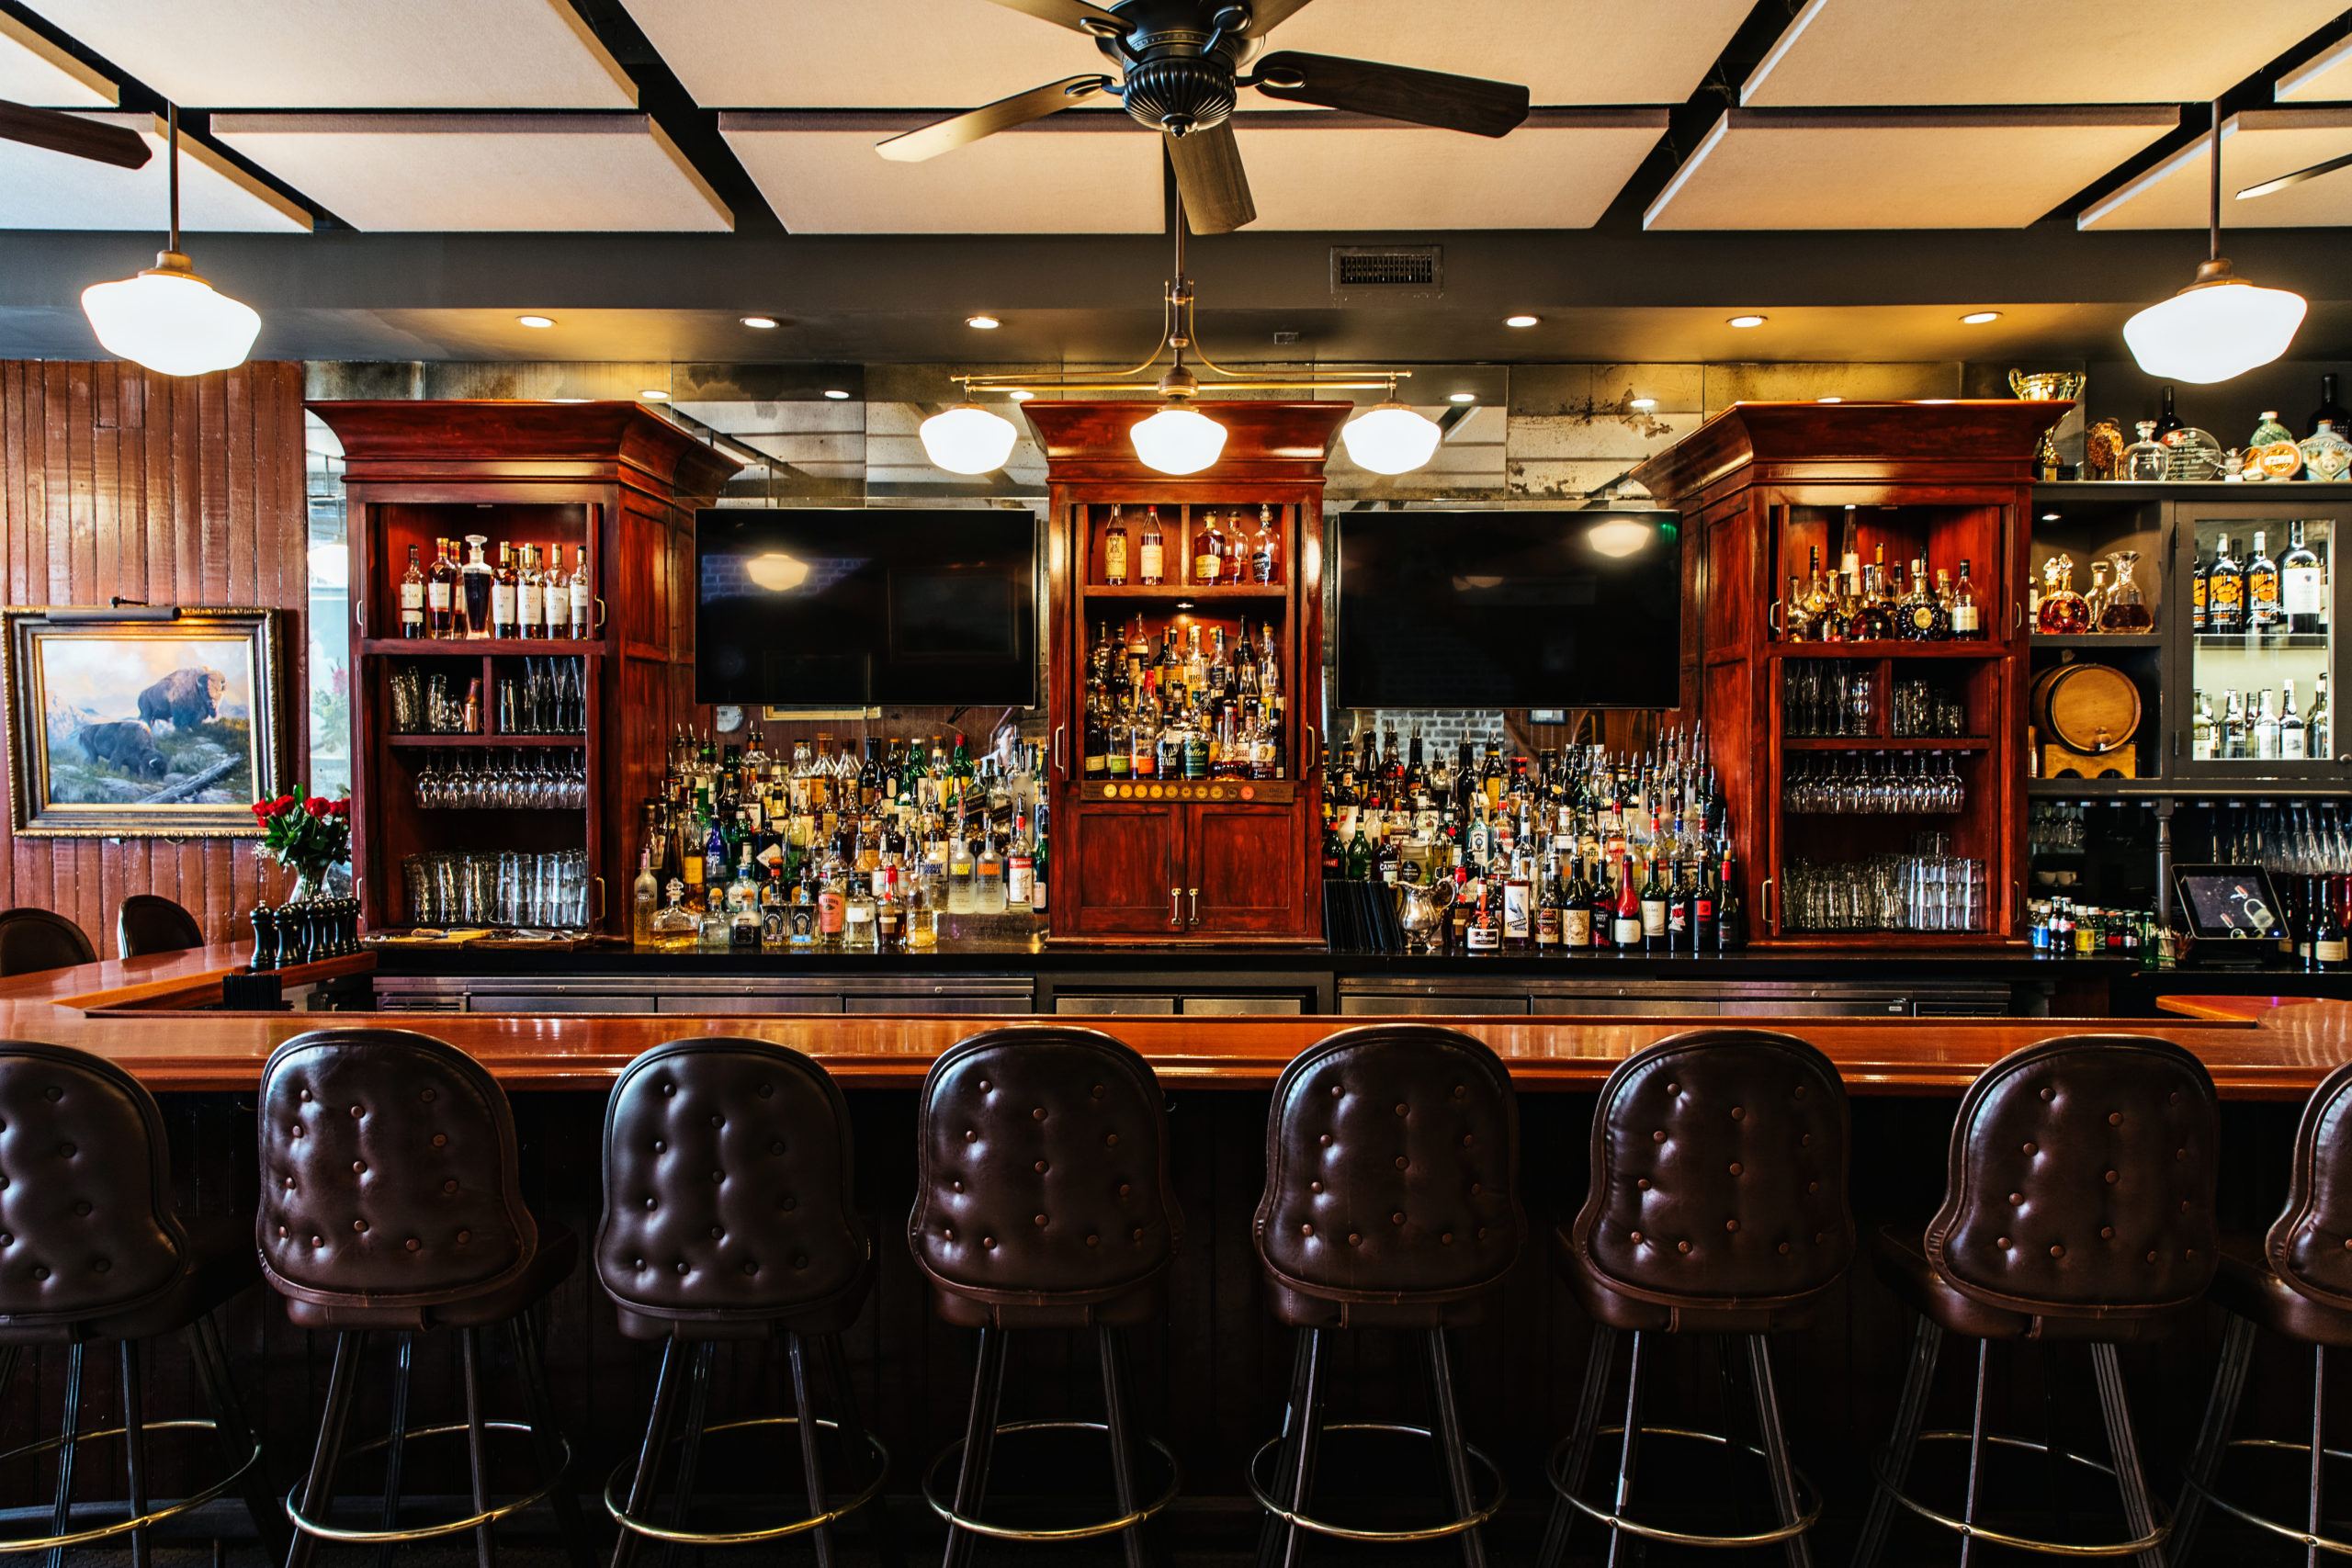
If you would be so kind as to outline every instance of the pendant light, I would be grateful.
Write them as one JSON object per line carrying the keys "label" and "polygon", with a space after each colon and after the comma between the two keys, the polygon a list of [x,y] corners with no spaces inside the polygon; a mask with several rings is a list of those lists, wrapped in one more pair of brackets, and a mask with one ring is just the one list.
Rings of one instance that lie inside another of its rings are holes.
{"label": "pendant light", "polygon": [[1199,389],[1196,378],[1181,364],[1181,357],[1157,386],[1166,403],[1160,410],[1130,427],[1130,437],[1139,461],[1159,472],[1173,475],[1194,474],[1213,465],[1220,456],[1227,436],[1224,425],[1188,405]]}
{"label": "pendant light", "polygon": [[2304,298],[2290,291],[2258,287],[2235,274],[2220,251],[2222,115],[2218,100],[2213,107],[2209,173],[2209,259],[2199,265],[2194,280],[2172,298],[2137,312],[2124,326],[2124,335],[2141,371],[2160,379],[2198,384],[2218,383],[2279,358],[2288,349],[2308,308]]}
{"label": "pendant light", "polygon": [[917,431],[928,458],[938,468],[962,475],[983,475],[1000,470],[1009,457],[1019,433],[1012,422],[968,400],[923,420]]}
{"label": "pendant light", "polygon": [[180,246],[176,107],[168,107],[169,247],[157,255],[156,265],[128,279],[94,285],[82,291],[82,305],[100,344],[110,353],[164,375],[190,376],[231,368],[246,361],[260,327],[260,317],[252,308],[220,294],[195,271]]}
{"label": "pendant light", "polygon": [[1418,469],[1430,461],[1443,433],[1440,426],[1396,399],[1392,384],[1389,398],[1342,427],[1340,435],[1351,460],[1363,468],[1384,475],[1397,475]]}

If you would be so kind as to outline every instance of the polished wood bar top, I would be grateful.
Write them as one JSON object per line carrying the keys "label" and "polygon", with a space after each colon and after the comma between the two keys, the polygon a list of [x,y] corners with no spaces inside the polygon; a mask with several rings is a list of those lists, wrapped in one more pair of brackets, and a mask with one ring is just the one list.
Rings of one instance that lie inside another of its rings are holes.
{"label": "polished wood bar top", "polygon": [[[203,1006],[243,957],[243,947],[216,947],[91,964],[0,980],[0,1036],[74,1046],[119,1062],[156,1090],[231,1090],[254,1088],[269,1052],[285,1040],[313,1027],[376,1026],[423,1030],[473,1054],[511,1089],[601,1089],[640,1052],[667,1040],[701,1034],[744,1034],[809,1054],[851,1088],[917,1085],[939,1052],[982,1028],[1047,1022],[1084,1023],[1113,1033],[1140,1051],[1170,1083],[1196,1087],[1266,1088],[1294,1055],[1339,1029],[1373,1021],[1362,1017],[1299,1016],[1039,1018],[1034,1015],[527,1015],[224,1011]],[[2043,1039],[2074,1032],[2132,1032],[2175,1040],[2199,1054],[2225,1097],[2300,1100],[2352,1052],[2352,1001],[2187,996],[2164,998],[2174,1017],[2156,1020],[1741,1018],[1739,1025],[1782,1029],[1810,1041],[1833,1059],[1856,1094],[1955,1094],[2004,1054]],[[1471,1017],[1416,1019],[1464,1030],[1487,1043],[1524,1089],[1592,1089],[1630,1053],[1699,1023],[1689,1017]],[[365,957],[318,966],[316,973],[365,971]]]}

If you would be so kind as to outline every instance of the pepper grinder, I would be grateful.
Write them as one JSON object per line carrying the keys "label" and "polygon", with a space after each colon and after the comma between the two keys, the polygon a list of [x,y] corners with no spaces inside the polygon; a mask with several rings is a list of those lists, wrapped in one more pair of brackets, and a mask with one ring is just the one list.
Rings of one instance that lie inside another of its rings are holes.
{"label": "pepper grinder", "polygon": [[284,967],[298,966],[310,962],[310,933],[303,906],[290,900],[277,908],[277,915],[279,931],[279,964]]}
{"label": "pepper grinder", "polygon": [[254,933],[254,942],[250,968],[253,973],[273,972],[279,967],[279,939],[276,916],[266,906],[258,904],[251,910],[250,919]]}

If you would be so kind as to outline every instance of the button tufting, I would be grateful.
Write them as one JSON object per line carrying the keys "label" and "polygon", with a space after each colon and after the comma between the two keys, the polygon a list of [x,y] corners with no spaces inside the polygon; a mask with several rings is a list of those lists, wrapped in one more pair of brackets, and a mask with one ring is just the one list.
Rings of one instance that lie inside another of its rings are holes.
{"label": "button tufting", "polygon": [[760,1098],[764,1099],[772,1098],[774,1090],[772,1083],[762,1082],[757,1089],[757,1092]]}
{"label": "button tufting", "polygon": [[1351,1232],[1348,1237],[1349,1245],[1361,1245],[1362,1239],[1361,1234]]}
{"label": "button tufting", "polygon": [[1047,1216],[1042,1213],[1034,1216],[1034,1224],[1041,1229],[1047,1224]]}
{"label": "button tufting", "polygon": [[470,1242],[470,1230],[461,1230],[457,1233],[456,1239],[458,1244],[463,1245]]}
{"label": "button tufting", "polygon": [[1744,1121],[1745,1117],[1744,1108],[1736,1106],[1731,1111],[1732,1119],[1736,1121]]}
{"label": "button tufting", "polygon": [[984,1093],[991,1092],[992,1085],[990,1080],[984,1078],[978,1080],[978,1089]]}
{"label": "button tufting", "polygon": [[2054,1089],[2045,1086],[2039,1092],[2040,1098],[2046,1102],[2054,1100]]}
{"label": "button tufting", "polygon": [[783,1156],[786,1151],[785,1141],[779,1138],[772,1141],[769,1146],[769,1151],[772,1156]]}
{"label": "button tufting", "polygon": [[1679,1082],[1669,1081],[1665,1088],[1669,1095],[1679,1095],[1680,1091]]}
{"label": "button tufting", "polygon": [[725,1174],[723,1170],[714,1169],[710,1174],[710,1179],[713,1184],[723,1184]]}
{"label": "button tufting", "polygon": [[1630,1241],[1635,1245],[1640,1245],[1643,1241],[1643,1235],[1640,1231],[1636,1230],[1630,1233]]}
{"label": "button tufting", "polygon": [[985,1248],[993,1249],[996,1246],[995,1239],[991,1236],[984,1236],[981,1243]]}
{"label": "button tufting", "polygon": [[675,1096],[675,1084],[669,1082],[665,1082],[661,1086],[662,1093],[665,1098]]}
{"label": "button tufting", "polygon": [[1395,1108],[1395,1113],[1400,1117],[1408,1115],[1408,1106],[1403,1102],[1399,1102]]}
{"label": "button tufting", "polygon": [[1036,1172],[1041,1173],[1046,1172],[1048,1168],[1048,1162],[1042,1158],[1035,1162],[1034,1168]]}
{"label": "button tufting", "polygon": [[806,1254],[795,1254],[791,1266],[797,1269],[806,1269],[808,1265],[808,1259]]}
{"label": "button tufting", "polygon": [[742,1272],[748,1276],[756,1275],[758,1267],[756,1261],[747,1259],[742,1266]]}
{"label": "button tufting", "polygon": [[1791,1253],[1791,1245],[1784,1241],[1778,1244],[1777,1250],[1781,1255],[1787,1255]]}
{"label": "button tufting", "polygon": [[715,1128],[723,1128],[725,1123],[723,1115],[715,1113],[710,1117],[710,1124]]}
{"label": "button tufting", "polygon": [[1330,1145],[1333,1140],[1329,1134],[1320,1134],[1318,1141],[1319,1145],[1327,1147]]}
{"label": "button tufting", "polygon": [[1032,1111],[1033,1119],[1041,1122],[1046,1119],[1046,1111],[1045,1107],[1036,1107]]}
{"label": "button tufting", "polygon": [[94,1271],[99,1273],[106,1273],[110,1268],[110,1261],[107,1258],[102,1257],[94,1259],[92,1267]]}
{"label": "button tufting", "polygon": [[1667,1134],[1663,1129],[1654,1131],[1652,1136],[1654,1143],[1663,1144],[1666,1140]]}
{"label": "button tufting", "polygon": [[1090,1233],[1084,1239],[1084,1245],[1089,1247],[1093,1247],[1099,1245],[1099,1234]]}
{"label": "button tufting", "polygon": [[424,1088],[421,1093],[421,1099],[424,1103],[433,1103],[436,1098],[436,1091],[431,1088]]}
{"label": "button tufting", "polygon": [[352,1168],[355,1174],[365,1174],[367,1168],[364,1161],[355,1160],[352,1165]]}
{"label": "button tufting", "polygon": [[2109,1169],[2105,1174],[2105,1181],[2110,1184],[2116,1183],[2119,1179],[2119,1172],[2114,1169]]}
{"label": "button tufting", "polygon": [[368,1222],[363,1218],[353,1221],[353,1228],[356,1233],[365,1233],[368,1228]]}
{"label": "button tufting", "polygon": [[2145,1260],[2152,1264],[2158,1261],[2158,1252],[2152,1250],[2145,1255]]}
{"label": "button tufting", "polygon": [[56,1102],[62,1100],[63,1092],[62,1087],[52,1086],[43,1089],[44,1097],[52,1103]]}
{"label": "button tufting", "polygon": [[1734,1161],[1728,1167],[1729,1174],[1735,1177],[1744,1174],[1742,1162]]}
{"label": "button tufting", "polygon": [[2010,1237],[2004,1235],[1996,1237],[1996,1246],[2003,1249],[2008,1249],[2012,1245]]}
{"label": "button tufting", "polygon": [[432,1140],[432,1146],[436,1147],[446,1146],[447,1140],[446,1134],[435,1134]]}
{"label": "button tufting", "polygon": [[2103,1239],[2112,1239],[2114,1235],[2113,1226],[2103,1226],[2099,1234]]}
{"label": "button tufting", "polygon": [[1342,1094],[1342,1086],[1335,1082],[1330,1086],[1329,1092],[1330,1096],[1335,1099],[1340,1098]]}
{"label": "button tufting", "polygon": [[[1311,1193],[1321,1195],[1324,1190],[1323,1184],[1320,1180],[1313,1180],[1309,1185]],[[2352,1241],[2347,1241],[2347,1247],[2352,1248]]]}
{"label": "button tufting", "polygon": [[1637,1186],[1640,1190],[1651,1190],[1652,1183],[1648,1178],[1637,1179]]}
{"label": "button tufting", "polygon": [[76,1201],[73,1206],[73,1211],[75,1215],[86,1217],[93,1212],[93,1206],[87,1200]]}
{"label": "button tufting", "polygon": [[2123,1119],[2122,1114],[2119,1111],[2109,1113],[2108,1119],[2109,1125],[2120,1125]]}
{"label": "button tufting", "polygon": [[2038,1145],[2033,1142],[2027,1142],[2022,1145],[2023,1153],[2030,1156],[2035,1155],[2038,1151]]}
{"label": "button tufting", "polygon": [[1408,1168],[1408,1162],[1406,1156],[1397,1156],[1394,1161],[1395,1168],[1400,1170]]}
{"label": "button tufting", "polygon": [[967,1129],[965,1134],[965,1141],[968,1144],[977,1140],[977,1133],[973,1130]]}
{"label": "button tufting", "polygon": [[709,1234],[713,1239],[723,1239],[724,1234],[723,1227],[714,1224],[709,1229]]}
{"label": "button tufting", "polygon": [[1677,1248],[1679,1253],[1688,1254],[1691,1249],[1690,1243],[1687,1240],[1677,1242]]}
{"label": "button tufting", "polygon": [[2023,1194],[2019,1191],[2012,1191],[2008,1196],[2008,1201],[2014,1205],[2021,1205],[2024,1201]]}
{"label": "button tufting", "polygon": [[780,1207],[786,1212],[794,1212],[797,1208],[797,1199],[788,1195],[780,1200]]}
{"label": "button tufting", "polygon": [[361,1119],[365,1114],[363,1106],[355,1103],[350,1109],[350,1115],[355,1119]]}
{"label": "button tufting", "polygon": [[1726,1231],[1736,1233],[1739,1229],[1739,1223],[1736,1219],[1727,1220],[1725,1227]]}
{"label": "button tufting", "polygon": [[2053,1245],[2049,1249],[2050,1255],[2053,1258],[2062,1258],[2065,1255],[2063,1246]]}
{"label": "button tufting", "polygon": [[406,1250],[413,1252],[419,1250],[421,1246],[421,1240],[416,1237],[410,1237],[405,1240],[404,1245]]}
{"label": "button tufting", "polygon": [[1392,1224],[1402,1226],[1406,1222],[1406,1216],[1401,1211],[1392,1213]]}
{"label": "button tufting", "polygon": [[44,1266],[36,1266],[32,1271],[33,1277],[38,1280],[46,1280],[50,1276],[50,1270]]}
{"label": "button tufting", "polygon": [[687,1262],[682,1259],[674,1264],[673,1269],[675,1273],[682,1276],[686,1275],[689,1271],[689,1266]]}
{"label": "button tufting", "polygon": [[447,1194],[454,1194],[459,1190],[459,1183],[454,1179],[448,1179],[443,1184],[443,1191]]}
{"label": "button tufting", "polygon": [[303,1102],[308,1102],[311,1100],[312,1097],[311,1091],[306,1089],[300,1091],[299,1099]]}
{"label": "button tufting", "polygon": [[[1116,1146],[1118,1140],[1116,1133],[1107,1134],[1104,1140],[1105,1146]],[[1328,1136],[1325,1141],[1329,1142]]]}
{"label": "button tufting", "polygon": [[666,1141],[657,1138],[652,1145],[653,1153],[659,1154],[666,1152]]}
{"label": "button tufting", "polygon": [[654,1197],[649,1195],[644,1201],[644,1207],[649,1212],[655,1211],[658,1207],[658,1200]]}

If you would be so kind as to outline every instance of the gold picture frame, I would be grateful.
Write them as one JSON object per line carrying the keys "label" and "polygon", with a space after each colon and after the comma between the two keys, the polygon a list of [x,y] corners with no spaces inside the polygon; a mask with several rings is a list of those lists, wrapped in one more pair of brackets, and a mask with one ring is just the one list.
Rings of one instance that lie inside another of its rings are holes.
{"label": "gold picture frame", "polygon": [[262,836],[250,805],[287,791],[292,755],[285,682],[289,612],[249,608],[122,609],[41,606],[0,612],[0,683],[6,691],[7,754],[13,830],[17,836],[41,838],[224,838]]}

